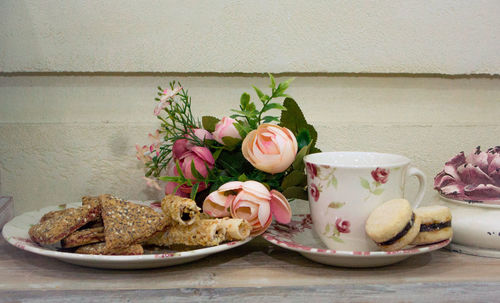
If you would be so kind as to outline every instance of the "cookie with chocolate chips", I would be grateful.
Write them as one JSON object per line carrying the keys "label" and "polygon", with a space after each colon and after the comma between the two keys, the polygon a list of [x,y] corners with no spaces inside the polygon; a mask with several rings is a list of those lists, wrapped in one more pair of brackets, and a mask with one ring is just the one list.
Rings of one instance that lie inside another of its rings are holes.
{"label": "cookie with chocolate chips", "polygon": [[395,251],[403,248],[412,242],[420,231],[421,220],[419,216],[416,216],[407,200],[403,199],[395,199],[386,202],[374,209],[366,221],[365,230],[368,236],[384,251]]}

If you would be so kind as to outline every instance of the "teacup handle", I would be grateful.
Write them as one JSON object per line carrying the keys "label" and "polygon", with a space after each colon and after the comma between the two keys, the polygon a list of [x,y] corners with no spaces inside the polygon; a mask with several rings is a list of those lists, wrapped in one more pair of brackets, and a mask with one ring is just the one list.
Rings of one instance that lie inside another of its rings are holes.
{"label": "teacup handle", "polygon": [[426,184],[426,177],[424,173],[420,170],[414,167],[409,167],[409,168],[406,173],[406,179],[413,176],[417,177],[419,184],[418,192],[413,203],[411,203],[413,207],[413,208],[417,208],[422,201],[424,197]]}

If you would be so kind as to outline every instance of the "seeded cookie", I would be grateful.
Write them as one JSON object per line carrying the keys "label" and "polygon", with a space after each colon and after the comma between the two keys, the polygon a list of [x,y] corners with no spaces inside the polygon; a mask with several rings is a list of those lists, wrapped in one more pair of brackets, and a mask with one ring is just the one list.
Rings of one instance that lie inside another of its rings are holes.
{"label": "seeded cookie", "polygon": [[138,244],[123,248],[112,249],[108,249],[105,242],[101,242],[99,243],[91,244],[79,247],[75,252],[76,253],[84,254],[99,255],[143,255],[144,251],[142,246]]}
{"label": "seeded cookie", "polygon": [[107,249],[122,248],[135,244],[140,243],[149,238],[156,232],[165,228],[166,222],[164,215],[157,212],[149,207],[121,200],[113,198],[101,202],[106,244]]}
{"label": "seeded cookie", "polygon": [[47,221],[47,220],[58,216],[66,211],[66,209],[62,209],[62,210],[51,211],[43,215],[39,222],[42,222]]}
{"label": "seeded cookie", "polygon": [[89,228],[76,231],[65,238],[61,242],[62,248],[69,248],[81,246],[94,243],[102,242],[105,240],[104,231],[104,227],[96,227],[94,228]]}
{"label": "seeded cookie", "polygon": [[96,220],[100,213],[100,207],[97,206],[86,205],[78,208],[69,208],[62,211],[57,215],[36,224],[31,227],[29,231],[29,235],[34,242],[41,244],[53,244],[63,239],[81,227],[89,222]]}
{"label": "seeded cookie", "polygon": [[373,210],[366,221],[365,230],[368,236],[384,251],[392,251],[401,249],[411,243],[416,237],[420,230],[421,219],[414,214],[408,201],[404,199],[395,199],[386,202]]}
{"label": "seeded cookie", "polygon": [[415,214],[420,217],[422,222],[420,227],[420,231],[416,238],[413,240],[412,244],[417,245],[421,245],[433,243],[452,238],[453,233],[451,223],[452,218],[450,209],[448,207],[435,205],[437,206],[433,206],[421,207],[415,210]]}

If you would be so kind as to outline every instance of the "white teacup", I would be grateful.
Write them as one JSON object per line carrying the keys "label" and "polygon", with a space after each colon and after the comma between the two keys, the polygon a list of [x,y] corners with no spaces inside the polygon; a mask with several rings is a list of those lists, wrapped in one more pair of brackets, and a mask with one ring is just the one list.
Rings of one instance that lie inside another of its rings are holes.
{"label": "white teacup", "polygon": [[365,233],[365,221],[373,209],[386,201],[397,198],[404,198],[404,191],[406,180],[411,176],[417,176],[419,183],[417,197],[411,203],[414,208],[418,206],[423,198],[426,181],[424,173],[418,169],[410,166],[410,160],[402,155],[368,152],[325,152],[307,155],[304,159],[306,166],[308,184],[309,202],[314,229],[326,246],[330,249],[352,251],[371,251],[380,250],[377,246]]}

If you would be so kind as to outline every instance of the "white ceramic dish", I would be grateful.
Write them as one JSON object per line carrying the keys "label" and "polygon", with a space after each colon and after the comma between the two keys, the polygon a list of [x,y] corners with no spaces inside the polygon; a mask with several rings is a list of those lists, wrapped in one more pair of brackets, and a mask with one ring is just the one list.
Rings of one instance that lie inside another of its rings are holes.
{"label": "white ceramic dish", "polygon": [[[137,269],[152,268],[170,266],[191,262],[219,252],[243,245],[253,238],[249,238],[243,241],[236,241],[223,244],[218,246],[180,252],[170,251],[166,250],[151,252],[149,254],[129,256],[117,256],[89,255],[64,252],[58,251],[56,247],[43,247],[33,242],[28,235],[28,230],[32,224],[36,224],[44,213],[68,207],[78,207],[82,203],[72,203],[67,205],[53,206],[47,207],[40,210],[25,213],[14,218],[3,227],[2,234],[7,242],[20,249],[41,255],[53,258],[69,263],[90,267],[114,269]],[[145,202],[134,201],[134,202],[150,206],[151,202]]]}
{"label": "white ceramic dish", "polygon": [[442,248],[449,244],[451,240],[447,240],[433,244],[415,247],[391,252],[377,251],[338,251],[327,248],[313,230],[312,225],[312,220],[310,215],[294,215],[291,222],[285,225],[274,222],[267,231],[263,235],[264,239],[278,246],[298,252],[307,258],[313,261],[329,265],[345,267],[378,267],[396,263],[412,256],[429,252]]}
{"label": "white ceramic dish", "polygon": [[491,257],[500,257],[500,205],[477,203],[470,203],[462,201],[450,199],[439,195],[434,204],[448,206],[452,213],[453,240],[451,249],[458,252],[480,256]]}

